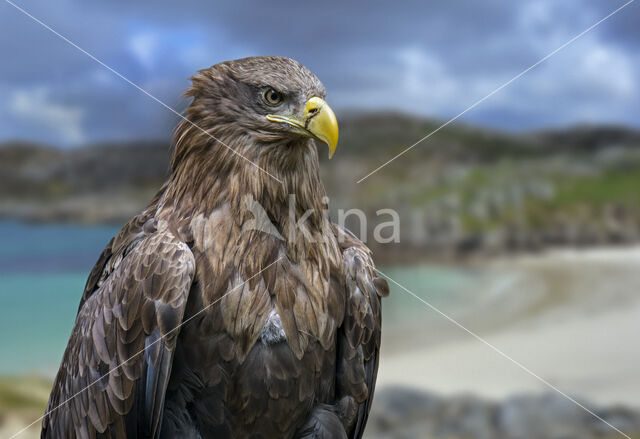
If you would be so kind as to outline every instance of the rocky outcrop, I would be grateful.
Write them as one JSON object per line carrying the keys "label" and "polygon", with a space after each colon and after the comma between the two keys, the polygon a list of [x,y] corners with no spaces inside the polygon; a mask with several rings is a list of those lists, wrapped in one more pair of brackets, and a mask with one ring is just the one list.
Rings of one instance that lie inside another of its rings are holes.
{"label": "rocky outcrop", "polygon": [[[377,393],[365,437],[369,439],[609,439],[625,437],[601,420],[558,393],[516,396],[500,402],[492,402],[473,396],[440,397],[434,394],[403,388],[384,388]],[[585,402],[580,403],[631,438],[640,437],[640,412],[621,407],[601,408]]]}

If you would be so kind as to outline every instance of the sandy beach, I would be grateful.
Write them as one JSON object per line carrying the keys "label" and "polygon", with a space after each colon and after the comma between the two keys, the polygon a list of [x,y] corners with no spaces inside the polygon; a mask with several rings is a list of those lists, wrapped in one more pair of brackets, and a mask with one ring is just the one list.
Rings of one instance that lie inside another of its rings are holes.
{"label": "sandy beach", "polygon": [[[640,409],[640,248],[621,249],[599,249],[584,251],[552,251],[542,255],[499,260],[491,263],[488,269],[513,276],[510,282],[493,280],[493,285],[479,285],[478,289],[491,288],[476,305],[476,309],[460,313],[456,319],[492,346],[485,344],[417,301],[416,306],[424,307],[424,328],[415,327],[412,333],[390,335],[385,341],[378,380],[380,387],[398,384],[448,394],[469,393],[497,400],[514,394],[550,391],[548,386],[532,375],[536,375],[565,393],[590,400],[597,404],[622,404]],[[402,344],[414,346],[410,349],[397,348],[397,338],[403,338]],[[444,342],[438,343],[438,337],[431,333],[435,329],[442,332]]]}

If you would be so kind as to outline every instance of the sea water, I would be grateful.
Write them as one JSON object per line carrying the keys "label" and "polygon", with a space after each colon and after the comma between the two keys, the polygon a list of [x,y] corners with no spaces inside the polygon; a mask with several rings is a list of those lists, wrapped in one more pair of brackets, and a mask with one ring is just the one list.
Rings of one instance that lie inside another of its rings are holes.
{"label": "sea water", "polygon": [[45,224],[26,224],[2,221],[0,225],[0,374],[14,374],[37,373],[49,375],[55,373],[69,336],[86,279],[90,270],[111,237],[118,231],[119,227]]}

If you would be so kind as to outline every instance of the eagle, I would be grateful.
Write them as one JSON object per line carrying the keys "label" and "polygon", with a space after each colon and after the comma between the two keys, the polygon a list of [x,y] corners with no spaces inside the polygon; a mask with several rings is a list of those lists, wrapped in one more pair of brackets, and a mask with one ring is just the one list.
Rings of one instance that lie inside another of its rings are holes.
{"label": "eagle", "polygon": [[325,100],[326,90],[317,77],[300,63],[286,57],[264,56],[223,62],[196,73],[185,95],[191,100],[184,117],[175,129],[169,178],[147,207],[127,223],[109,242],[90,273],[78,309],[75,323],[52,389],[42,427],[42,438],[217,438],[333,438],[361,438],[372,403],[378,367],[381,336],[381,298],[389,294],[388,283],[377,275],[369,248],[355,236],[329,219],[326,193],[320,178],[318,154],[314,139],[326,144],[332,156],[338,143],[337,118]]}

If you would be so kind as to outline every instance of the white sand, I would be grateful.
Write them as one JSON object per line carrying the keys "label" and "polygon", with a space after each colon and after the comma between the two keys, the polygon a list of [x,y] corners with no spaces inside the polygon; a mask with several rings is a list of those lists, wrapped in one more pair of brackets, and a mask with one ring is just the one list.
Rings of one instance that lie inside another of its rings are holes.
{"label": "white sand", "polygon": [[[503,261],[498,264],[500,270],[526,272],[530,279],[553,279],[544,290],[546,295],[534,303],[529,314],[519,314],[515,321],[510,321],[500,304],[505,298],[498,297],[496,302],[482,307],[480,315],[462,322],[476,328],[490,328],[476,323],[480,320],[501,321],[493,329],[479,330],[482,337],[506,355],[564,392],[601,404],[622,404],[640,408],[640,251],[636,249],[598,250],[586,252],[555,252],[544,256],[520,258],[512,261]],[[435,345],[420,344],[421,334],[416,332],[413,352],[384,345],[378,380],[380,386],[398,384],[445,393],[472,393],[495,399],[523,392],[538,392],[551,390],[548,386],[485,344],[451,324],[458,337],[451,341]],[[424,306],[426,322],[444,318]]]}

